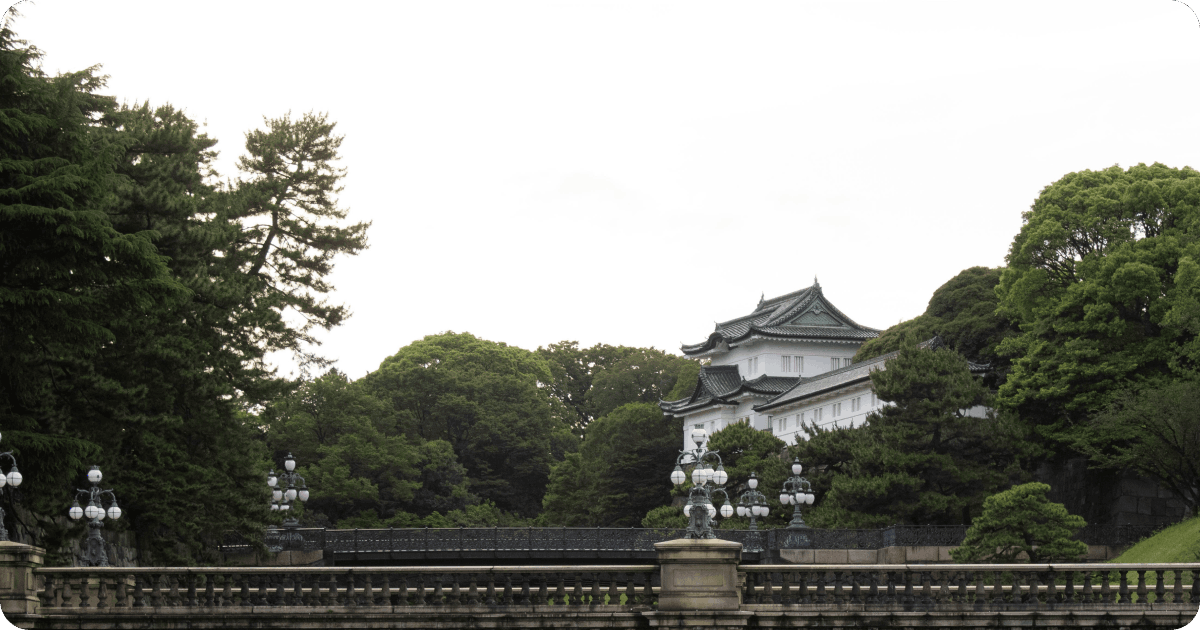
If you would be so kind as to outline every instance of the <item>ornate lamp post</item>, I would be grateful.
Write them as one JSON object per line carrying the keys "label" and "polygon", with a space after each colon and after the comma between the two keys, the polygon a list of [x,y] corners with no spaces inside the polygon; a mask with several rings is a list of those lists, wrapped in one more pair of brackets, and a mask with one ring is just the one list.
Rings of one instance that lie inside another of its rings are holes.
{"label": "ornate lamp post", "polygon": [[[0,492],[5,486],[9,486],[14,489],[22,483],[23,477],[18,469],[15,458],[11,452],[0,453],[0,461],[6,458],[12,462],[10,470],[7,474],[0,474]],[[4,524],[5,511],[0,506],[0,541],[10,541],[9,536]]]}
{"label": "ornate lamp post", "polygon": [[757,530],[757,518],[769,516],[769,508],[767,504],[765,495],[756,490],[758,483],[755,472],[752,472],[748,481],[749,489],[738,497],[737,514],[742,517],[749,516],[750,520],[749,530]]}
{"label": "ornate lamp post", "polygon": [[272,489],[272,501],[269,508],[273,511],[284,511],[289,513],[282,524],[286,531],[279,538],[281,545],[277,551],[284,547],[300,543],[302,539],[301,535],[294,530],[299,526],[298,519],[293,516],[292,508],[295,500],[306,502],[309,497],[309,492],[304,479],[299,473],[295,472],[297,462],[289,451],[284,463],[285,471],[277,476],[273,468],[268,474],[267,483]]}
{"label": "ornate lamp post", "polygon": [[[83,557],[84,566],[109,566],[100,530],[104,527],[102,522],[106,515],[113,520],[119,519],[122,513],[111,489],[100,489],[99,484],[103,476],[97,465],[93,465],[87,476],[88,481],[92,483],[92,487],[88,489],[78,489],[74,504],[68,511],[69,517],[75,521],[85,516],[90,519],[88,524],[89,532]],[[79,494],[87,495],[87,508],[80,507]],[[102,506],[105,495],[109,498],[109,506],[106,511]]]}
{"label": "ornate lamp post", "polygon": [[795,506],[793,518],[786,529],[802,529],[807,527],[801,515],[800,505],[812,505],[816,497],[811,491],[811,483],[806,479],[799,476],[802,471],[802,466],[795,457],[792,467],[793,476],[784,482],[779,499],[785,505],[791,504]]}
{"label": "ornate lamp post", "polygon": [[[688,479],[682,467],[689,464],[693,465],[691,476],[693,485],[689,492],[688,504],[684,508],[685,516],[689,516],[689,523],[685,537],[690,539],[715,538],[711,524],[717,512],[712,502],[713,493],[720,492],[726,499],[720,510],[721,515],[727,518],[733,514],[733,508],[729,501],[728,495],[723,487],[728,478],[721,459],[716,451],[708,451],[704,446],[707,435],[703,429],[695,428],[691,433],[691,438],[696,443],[697,449],[681,450],[677,460],[677,464],[670,477],[674,485],[681,486]],[[712,465],[715,461],[716,466],[715,471]]]}

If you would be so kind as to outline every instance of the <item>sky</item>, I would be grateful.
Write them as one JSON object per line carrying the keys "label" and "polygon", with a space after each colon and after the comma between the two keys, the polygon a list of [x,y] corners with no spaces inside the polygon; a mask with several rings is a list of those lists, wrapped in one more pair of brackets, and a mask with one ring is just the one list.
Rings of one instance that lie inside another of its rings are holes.
{"label": "sky", "polygon": [[[340,165],[348,169],[340,199],[353,221],[371,221],[369,250],[337,261],[330,300],[350,306],[353,316],[339,328],[319,334],[320,352],[355,379],[410,342],[443,331],[463,332],[529,349],[564,340],[657,348],[679,354],[679,344],[700,342],[720,322],[749,313],[760,300],[808,287],[817,276],[828,299],[861,325],[883,329],[922,313],[933,291],[966,267],[1001,266],[1022,216],[1042,189],[1070,172],[1155,162],[1200,168],[1200,6],[1175,0],[954,2],[530,1],[346,3],[296,1],[114,2],[39,0],[17,4],[16,33],[45,52],[42,68],[51,75],[101,64],[109,93],[128,103],[174,104],[219,140],[218,172],[235,179],[245,133],[284,113],[327,112],[344,138]],[[282,374],[297,373],[290,356],[274,355]]]}

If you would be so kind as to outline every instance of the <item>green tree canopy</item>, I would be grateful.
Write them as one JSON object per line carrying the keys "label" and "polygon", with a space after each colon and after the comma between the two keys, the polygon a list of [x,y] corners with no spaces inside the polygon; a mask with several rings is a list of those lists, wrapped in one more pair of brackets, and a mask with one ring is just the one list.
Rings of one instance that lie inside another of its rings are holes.
{"label": "green tree canopy", "polygon": [[444,440],[451,444],[459,462],[466,468],[473,492],[502,508],[529,518],[538,512],[552,465],[578,445],[567,426],[552,417],[549,397],[544,386],[550,379],[548,365],[533,352],[461,333],[446,332],[414,342],[383,361],[379,368],[360,380],[368,392],[386,403],[396,418],[396,431],[425,440]]}
{"label": "green tree canopy", "polygon": [[1200,510],[1200,384],[1195,379],[1148,385],[1139,391],[1124,391],[1102,411],[1090,419],[1086,432],[1081,432],[1075,445],[1089,455],[1093,464],[1106,468],[1134,472],[1156,480],[1184,503],[1194,515]]}
{"label": "green tree canopy", "polygon": [[636,526],[650,509],[670,503],[671,484],[669,478],[679,451],[679,438],[682,428],[678,419],[665,417],[656,404],[637,402],[622,405],[591,424],[577,454],[571,454],[554,468],[543,502],[544,511],[540,521],[552,526]]}
{"label": "green tree canopy", "polygon": [[1024,217],[1024,224],[1012,243],[998,290],[1002,315],[1018,322],[1021,333],[1002,342],[1000,352],[1012,358],[1013,366],[996,402],[1043,426],[1042,432],[1068,443],[1071,428],[1080,425],[1091,411],[1103,408],[1120,390],[1165,376],[1176,377],[1196,372],[1200,357],[1200,171],[1141,164],[1125,170],[1115,166],[1104,170],[1071,173],[1044,189]]}
{"label": "green tree canopy", "polygon": [[[739,495],[749,489],[747,482],[753,472],[759,481],[757,490],[766,496],[770,512],[769,517],[757,519],[765,527],[778,527],[789,521],[792,512],[786,512],[777,498],[783,483],[790,475],[790,460],[785,461],[784,454],[785,442],[766,431],[760,431],[743,422],[735,422],[713,433],[706,446],[709,450],[718,452],[729,478],[725,486],[732,504],[736,506]],[[721,519],[722,527],[746,527],[749,521],[735,516],[728,519]],[[720,507],[718,494],[716,507]]]}
{"label": "green tree canopy", "polygon": [[985,382],[998,385],[1007,371],[1007,359],[997,354],[998,346],[1003,339],[1016,333],[1015,326],[1006,318],[996,313],[999,301],[995,293],[1003,268],[972,267],[962,271],[935,291],[922,315],[888,328],[877,337],[864,343],[854,358],[854,363],[899,350],[907,340],[924,341],[936,336],[972,362],[990,364],[991,370]]}
{"label": "green tree canopy", "polygon": [[809,424],[810,441],[795,447],[804,464],[824,467],[831,479],[817,483],[818,490],[828,489],[813,511],[813,523],[836,527],[875,527],[894,523],[917,524],[969,523],[972,513],[978,513],[985,496],[1019,474],[1020,442],[1008,433],[1011,429],[1001,418],[968,416],[969,410],[987,403],[988,393],[959,354],[947,348],[927,349],[907,344],[883,369],[872,372],[871,380],[879,399],[891,403],[870,416],[863,427],[826,430]]}
{"label": "green tree canopy", "polygon": [[655,349],[599,344],[582,350],[575,341],[564,341],[537,349],[537,354],[546,360],[550,370],[549,390],[556,403],[557,415],[582,437],[591,422],[623,405],[634,402],[656,403],[667,398],[681,380],[688,381],[694,386],[698,367],[696,362]]}
{"label": "green tree canopy", "polygon": [[983,561],[1009,563],[1025,560],[1032,563],[1077,560],[1087,552],[1087,545],[1071,537],[1086,524],[1082,517],[1070,514],[1062,504],[1051,502],[1045,497],[1051,486],[1035,482],[1016,486],[988,497],[984,502],[982,513],[968,529],[963,544],[949,553],[956,562],[971,563]]}

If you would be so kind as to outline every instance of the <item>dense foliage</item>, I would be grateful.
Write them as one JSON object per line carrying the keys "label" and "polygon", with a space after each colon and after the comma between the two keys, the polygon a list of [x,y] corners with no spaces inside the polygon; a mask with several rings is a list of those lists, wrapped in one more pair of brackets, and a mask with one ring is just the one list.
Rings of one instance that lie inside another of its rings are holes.
{"label": "dense foliage", "polygon": [[967,524],[981,507],[985,497],[1020,476],[1022,444],[1003,420],[985,410],[990,395],[979,379],[972,375],[964,358],[949,348],[928,349],[912,344],[902,347],[885,369],[873,371],[870,378],[878,397],[889,404],[868,418],[862,427],[823,428],[811,422],[805,428],[812,438],[795,446],[794,451],[811,466],[822,466],[826,472],[817,484],[821,504],[812,510],[812,522],[827,527],[875,527],[893,524]]}
{"label": "dense foliage", "polygon": [[1076,561],[1087,552],[1087,545],[1071,537],[1087,524],[1082,517],[1070,514],[1062,504],[1051,502],[1045,497],[1051,486],[1035,482],[1016,486],[988,497],[984,502],[983,511],[968,529],[962,545],[950,551],[955,562],[966,563],[986,562],[1009,563],[1021,561],[1040,563],[1059,561]]}

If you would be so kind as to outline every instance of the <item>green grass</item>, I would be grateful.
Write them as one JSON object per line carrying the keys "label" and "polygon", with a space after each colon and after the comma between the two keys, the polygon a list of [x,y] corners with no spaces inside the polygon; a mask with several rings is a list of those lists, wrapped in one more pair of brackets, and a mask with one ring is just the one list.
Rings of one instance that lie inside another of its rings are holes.
{"label": "green grass", "polygon": [[1200,561],[1200,517],[1194,517],[1165,529],[1152,536],[1140,541],[1110,562],[1118,563],[1179,563]]}

